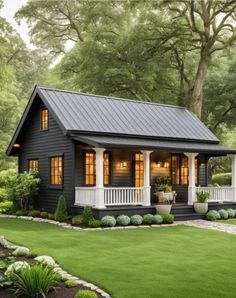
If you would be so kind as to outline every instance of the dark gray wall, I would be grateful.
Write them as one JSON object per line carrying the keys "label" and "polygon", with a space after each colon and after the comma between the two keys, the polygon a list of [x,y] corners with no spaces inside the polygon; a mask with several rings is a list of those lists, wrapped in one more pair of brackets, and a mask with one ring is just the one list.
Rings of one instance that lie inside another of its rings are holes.
{"label": "dark gray wall", "polygon": [[[60,128],[50,113],[49,114],[49,131],[40,131],[40,109],[43,105],[40,99],[37,99],[36,103],[26,123],[26,127],[20,141],[21,147],[19,158],[19,172],[28,171],[28,159],[39,159],[39,172],[41,180],[41,184],[39,196],[35,202],[35,207],[40,208],[44,208],[45,210],[54,211],[56,207],[58,198],[60,195],[64,195],[67,201],[68,206],[74,204],[74,143],[68,137],[64,136]],[[55,155],[59,155],[63,153],[64,159],[64,179],[62,188],[54,188],[50,187],[49,162],[49,157]]]}

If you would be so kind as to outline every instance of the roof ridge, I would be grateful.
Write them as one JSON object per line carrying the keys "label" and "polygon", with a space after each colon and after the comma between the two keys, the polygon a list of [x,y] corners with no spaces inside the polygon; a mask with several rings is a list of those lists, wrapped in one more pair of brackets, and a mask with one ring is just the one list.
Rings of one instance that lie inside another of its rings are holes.
{"label": "roof ridge", "polygon": [[77,94],[91,96],[100,98],[98,97],[100,97],[113,100],[117,100],[131,102],[146,104],[151,105],[155,105],[167,107],[176,108],[187,110],[186,107],[179,106],[175,105],[159,103],[151,102],[144,101],[135,99],[128,99],[117,97],[101,95],[76,91],[67,90],[55,88],[40,86],[36,86],[36,88],[43,89],[51,91],[57,91],[61,92]]}

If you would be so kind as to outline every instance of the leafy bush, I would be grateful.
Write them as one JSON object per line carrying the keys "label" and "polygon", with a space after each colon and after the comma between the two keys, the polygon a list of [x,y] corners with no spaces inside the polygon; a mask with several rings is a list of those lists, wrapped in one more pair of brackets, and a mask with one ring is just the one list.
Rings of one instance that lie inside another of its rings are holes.
{"label": "leafy bush", "polygon": [[43,211],[41,212],[40,213],[40,217],[43,218],[48,218],[48,212],[44,211]]}
{"label": "leafy bush", "polygon": [[129,216],[123,215],[119,215],[116,220],[116,222],[118,225],[125,226],[129,225],[130,221],[130,220]]}
{"label": "leafy bush", "polygon": [[15,215],[18,216],[23,216],[23,211],[21,210],[19,210],[15,212]]}
{"label": "leafy bush", "polygon": [[221,216],[218,211],[214,210],[210,210],[209,212],[213,213],[215,215],[216,219],[221,219]]}
{"label": "leafy bush", "polygon": [[89,227],[93,228],[97,228],[101,226],[101,224],[102,224],[100,220],[92,219],[90,220],[88,226],[89,224]]}
{"label": "leafy bush", "polygon": [[228,219],[228,212],[226,210],[222,209],[218,211],[222,219]]}
{"label": "leafy bush", "polygon": [[163,216],[163,223],[166,224],[172,224],[174,221],[174,215],[172,214],[167,214]]}
{"label": "leafy bush", "polygon": [[77,286],[77,284],[75,280],[71,279],[65,281],[65,286],[68,288],[72,288]]}
{"label": "leafy bush", "polygon": [[89,221],[93,219],[94,218],[93,215],[92,208],[88,206],[86,206],[83,211],[82,217],[83,219],[83,223],[85,224],[89,224]]}
{"label": "leafy bush", "polygon": [[72,224],[75,225],[81,225],[83,223],[83,219],[82,215],[79,215],[72,217]]}
{"label": "leafy bush", "polygon": [[228,209],[226,210],[228,213],[228,217],[230,218],[234,218],[235,216],[235,211],[232,209]]}
{"label": "leafy bush", "polygon": [[203,191],[200,191],[196,192],[197,202],[200,203],[206,203],[209,198],[210,194],[208,192],[201,190]]}
{"label": "leafy bush", "polygon": [[143,217],[140,215],[134,215],[130,217],[130,221],[132,225],[141,225],[143,221]]}
{"label": "leafy bush", "polygon": [[60,196],[58,200],[58,202],[56,210],[54,216],[55,220],[61,222],[66,220],[68,215],[67,210],[66,201],[64,197],[65,196]]}
{"label": "leafy bush", "polygon": [[49,291],[56,290],[58,276],[51,267],[38,264],[32,264],[34,265],[23,268],[18,271],[14,271],[11,275],[11,279],[13,283],[11,289],[17,297],[18,296],[25,295],[33,298],[42,297],[40,296],[46,297]]}
{"label": "leafy bush", "polygon": [[156,224],[161,224],[163,221],[163,219],[161,215],[157,214],[153,216],[153,223]]}
{"label": "leafy bush", "polygon": [[94,292],[90,290],[79,290],[74,297],[75,298],[97,298],[97,294]]}
{"label": "leafy bush", "polygon": [[41,216],[40,215],[40,211],[36,210],[31,210],[28,214],[28,216],[37,217]]}
{"label": "leafy bush", "polygon": [[107,227],[112,227],[116,225],[116,219],[112,216],[105,216],[101,219],[102,225],[102,226]]}
{"label": "leafy bush", "polygon": [[9,200],[8,199],[8,193],[6,189],[4,188],[0,188],[0,202],[3,201]]}
{"label": "leafy bush", "polygon": [[5,275],[9,276],[15,272],[22,270],[20,269],[24,269],[30,266],[29,265],[26,261],[17,261],[8,266],[7,271],[6,269]]}
{"label": "leafy bush", "polygon": [[209,221],[215,221],[217,219],[215,214],[211,211],[209,211],[206,215],[206,219]]}
{"label": "leafy bush", "polygon": [[9,212],[12,208],[13,202],[11,201],[3,201],[5,202],[0,202],[0,213],[4,213]]}
{"label": "leafy bush", "polygon": [[48,213],[48,219],[53,220],[54,220],[54,214],[50,213]]}
{"label": "leafy bush", "polygon": [[216,183],[220,186],[232,185],[231,184],[231,180],[232,174],[230,173],[217,173],[219,174],[214,174],[212,178],[212,183]]}
{"label": "leafy bush", "polygon": [[153,220],[153,215],[151,214],[146,214],[143,216],[143,220],[142,224],[147,225],[148,225],[152,224]]}

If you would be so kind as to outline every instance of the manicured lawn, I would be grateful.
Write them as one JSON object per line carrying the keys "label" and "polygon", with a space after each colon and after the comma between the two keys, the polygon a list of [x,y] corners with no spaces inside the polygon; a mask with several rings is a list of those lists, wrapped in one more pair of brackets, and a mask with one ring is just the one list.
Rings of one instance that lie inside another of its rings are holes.
{"label": "manicured lawn", "polygon": [[236,219],[229,219],[225,220],[220,220],[217,222],[228,224],[236,225]]}
{"label": "manicured lawn", "polygon": [[51,255],[68,271],[100,286],[117,298],[184,298],[236,297],[236,236],[208,230],[204,230],[181,226],[168,228],[97,231],[74,231],[47,224],[15,219],[0,219],[0,235],[5,235],[10,241],[27,246],[38,253]]}

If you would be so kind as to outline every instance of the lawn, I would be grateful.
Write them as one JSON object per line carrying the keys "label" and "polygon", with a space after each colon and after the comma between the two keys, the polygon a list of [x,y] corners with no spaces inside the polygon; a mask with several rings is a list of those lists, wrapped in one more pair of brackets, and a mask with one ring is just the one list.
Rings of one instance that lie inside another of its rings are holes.
{"label": "lawn", "polygon": [[232,219],[222,220],[222,219],[217,222],[228,224],[236,225],[236,219]]}
{"label": "lawn", "polygon": [[10,241],[27,246],[31,249],[41,254],[47,254],[53,256],[65,269],[82,278],[97,284],[117,298],[152,298],[156,297],[167,298],[197,298],[236,297],[236,236],[208,230],[204,230],[181,226],[171,227],[100,231],[77,231],[65,229],[53,225],[17,219],[0,219],[0,235],[5,235]]}

